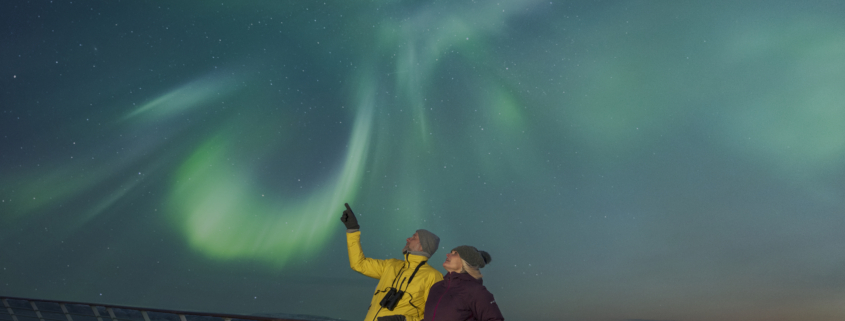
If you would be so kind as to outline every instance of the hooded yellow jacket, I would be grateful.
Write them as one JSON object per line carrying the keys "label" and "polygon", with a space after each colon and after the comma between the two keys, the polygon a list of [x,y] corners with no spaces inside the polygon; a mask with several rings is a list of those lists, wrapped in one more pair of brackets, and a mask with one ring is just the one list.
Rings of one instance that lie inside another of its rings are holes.
{"label": "hooded yellow jacket", "polygon": [[[408,321],[418,321],[423,319],[426,300],[428,298],[429,290],[434,283],[441,281],[443,277],[441,273],[426,263],[428,257],[411,254],[405,254],[405,260],[391,259],[383,260],[364,257],[360,242],[360,231],[347,233],[347,242],[350,265],[352,269],[362,274],[379,280],[369,307],[365,321],[376,321],[377,317],[395,315],[404,315]],[[391,286],[406,292],[393,310],[381,307],[380,303]],[[422,265],[409,285],[408,280],[420,263]]]}

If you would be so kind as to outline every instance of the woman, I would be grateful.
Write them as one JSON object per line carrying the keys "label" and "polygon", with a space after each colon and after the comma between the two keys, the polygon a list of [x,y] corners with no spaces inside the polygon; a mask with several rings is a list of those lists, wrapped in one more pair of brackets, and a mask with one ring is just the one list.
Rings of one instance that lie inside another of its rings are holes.
{"label": "woman", "polygon": [[492,260],[488,252],[478,250],[472,246],[463,245],[457,247],[447,254],[447,258],[443,265],[448,273],[443,280],[434,284],[431,288],[426,302],[424,316],[424,321],[450,321],[477,320],[481,321],[496,320],[504,320],[492,294],[482,284],[482,275],[479,270]]}

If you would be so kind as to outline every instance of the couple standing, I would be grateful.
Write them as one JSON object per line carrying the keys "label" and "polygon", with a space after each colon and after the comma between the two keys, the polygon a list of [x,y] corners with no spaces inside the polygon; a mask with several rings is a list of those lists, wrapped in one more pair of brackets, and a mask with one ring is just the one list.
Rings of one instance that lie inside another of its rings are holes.
{"label": "couple standing", "polygon": [[342,215],[341,220],[347,228],[347,245],[351,269],[360,273],[379,280],[368,311],[365,321],[388,321],[485,320],[504,320],[492,295],[482,284],[480,269],[490,262],[491,258],[488,253],[466,245],[456,247],[448,254],[443,266],[448,273],[445,277],[438,271],[426,263],[439,247],[439,237],[424,229],[417,230],[406,242],[403,252],[405,260],[391,259],[383,260],[364,257],[360,242],[360,227],[354,214],[347,203],[346,208]]}

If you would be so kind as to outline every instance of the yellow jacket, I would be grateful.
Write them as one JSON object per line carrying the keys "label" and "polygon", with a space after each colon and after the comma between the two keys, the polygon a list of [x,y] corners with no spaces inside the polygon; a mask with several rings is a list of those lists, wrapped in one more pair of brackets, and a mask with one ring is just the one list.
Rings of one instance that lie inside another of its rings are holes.
{"label": "yellow jacket", "polygon": [[[438,271],[426,263],[422,264],[409,285],[407,280],[413,274],[415,269],[428,258],[423,256],[411,254],[405,254],[405,260],[391,259],[383,260],[364,257],[360,242],[360,231],[347,233],[347,242],[350,265],[352,269],[366,276],[380,280],[371,301],[365,321],[376,321],[377,317],[395,315],[404,315],[408,321],[418,321],[423,319],[426,300],[428,298],[429,290],[434,283],[443,280],[443,275]],[[379,304],[391,286],[406,292],[393,310],[389,310]]]}

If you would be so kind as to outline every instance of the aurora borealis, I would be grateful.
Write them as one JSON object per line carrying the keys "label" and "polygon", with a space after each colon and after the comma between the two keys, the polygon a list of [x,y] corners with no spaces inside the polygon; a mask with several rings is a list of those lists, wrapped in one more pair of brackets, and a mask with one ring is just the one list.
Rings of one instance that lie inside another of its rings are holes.
{"label": "aurora borealis", "polygon": [[158,2],[8,1],[0,4],[3,27],[0,50],[0,295],[238,314],[297,314],[356,320],[364,316],[375,281],[350,270],[340,215],[347,201],[360,219],[364,254],[377,258],[399,257],[406,238],[422,227],[441,236],[441,247],[429,263],[440,270],[447,250],[466,243],[490,252],[494,261],[481,271],[507,320],[841,320],[845,315],[845,58],[845,5],[834,1],[743,1],[738,3],[629,1],[198,1]]}

